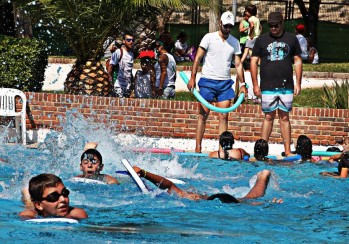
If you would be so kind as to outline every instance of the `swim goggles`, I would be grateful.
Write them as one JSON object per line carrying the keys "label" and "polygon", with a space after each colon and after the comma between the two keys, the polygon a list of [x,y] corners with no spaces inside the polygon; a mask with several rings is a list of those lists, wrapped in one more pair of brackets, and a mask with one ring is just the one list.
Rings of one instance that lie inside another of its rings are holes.
{"label": "swim goggles", "polygon": [[57,202],[61,196],[66,197],[68,197],[70,193],[70,191],[66,188],[64,188],[60,194],[58,192],[54,192],[50,194],[45,197],[41,198],[41,200],[46,200],[48,202],[52,202],[50,203]]}
{"label": "swim goggles", "polygon": [[[94,158],[94,155],[92,154],[84,154],[83,157],[83,162],[81,162],[85,164],[89,163],[87,162],[88,161],[92,163],[94,165],[99,163],[99,160]],[[84,160],[88,160],[86,161]]]}

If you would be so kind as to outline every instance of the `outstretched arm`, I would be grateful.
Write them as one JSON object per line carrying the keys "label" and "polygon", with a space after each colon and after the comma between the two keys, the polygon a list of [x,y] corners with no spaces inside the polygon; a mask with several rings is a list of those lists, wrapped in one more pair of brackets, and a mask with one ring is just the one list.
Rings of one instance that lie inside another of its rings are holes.
{"label": "outstretched arm", "polygon": [[173,182],[163,177],[144,170],[136,166],[133,166],[133,168],[138,175],[150,181],[161,189],[167,190],[168,193],[175,192],[178,196],[182,198],[186,198],[192,200],[198,200],[207,199],[207,197],[208,196],[195,193],[184,191],[176,186]]}
{"label": "outstretched arm", "polygon": [[258,198],[264,196],[269,182],[270,177],[270,173],[271,174],[269,170],[262,170],[264,171],[260,171],[257,175],[257,180],[255,184],[248,194],[244,197],[241,199],[245,199]]}

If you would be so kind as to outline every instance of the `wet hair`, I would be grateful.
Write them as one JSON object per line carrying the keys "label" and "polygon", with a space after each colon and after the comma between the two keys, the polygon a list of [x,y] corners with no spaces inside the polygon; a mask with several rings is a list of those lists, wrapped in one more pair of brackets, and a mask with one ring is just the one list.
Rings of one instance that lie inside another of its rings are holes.
{"label": "wet hair", "polygon": [[329,147],[329,149],[328,147],[326,151],[329,152],[341,152],[341,150],[337,147]]}
{"label": "wet hair", "polygon": [[101,165],[103,164],[102,157],[102,156],[98,150],[94,149],[89,149],[85,151],[81,156],[81,162],[85,159],[87,159],[92,156],[96,156],[100,162],[100,166]]}
{"label": "wet hair", "polygon": [[301,156],[303,161],[305,161],[311,159],[312,151],[312,142],[308,137],[304,135],[300,135],[297,140],[296,150],[296,154],[302,155]]}
{"label": "wet hair", "polygon": [[269,160],[265,157],[267,156],[269,152],[269,148],[268,143],[266,140],[262,139],[258,139],[255,143],[254,150],[254,156],[257,160],[262,161],[266,161]]}
{"label": "wet hair", "polygon": [[219,142],[220,145],[224,151],[232,149],[234,142],[234,138],[231,132],[227,131],[224,132],[220,135]]}
{"label": "wet hair", "polygon": [[40,174],[31,178],[29,182],[29,193],[33,202],[40,201],[42,200],[42,197],[45,189],[51,187],[56,187],[59,183],[63,184],[62,180],[57,176],[53,174],[47,174],[43,173],[45,174]]}
{"label": "wet hair", "polygon": [[347,153],[343,154],[340,160],[339,159],[338,169],[338,173],[341,174],[342,167],[343,168],[349,168],[349,154],[345,154]]}
{"label": "wet hair", "polygon": [[218,199],[223,203],[240,203],[240,201],[238,201],[235,197],[230,195],[226,193],[220,193],[212,195],[206,199],[209,200],[213,200]]}
{"label": "wet hair", "polygon": [[246,6],[245,10],[253,16],[257,15],[257,9],[256,5],[249,5],[247,6]]}

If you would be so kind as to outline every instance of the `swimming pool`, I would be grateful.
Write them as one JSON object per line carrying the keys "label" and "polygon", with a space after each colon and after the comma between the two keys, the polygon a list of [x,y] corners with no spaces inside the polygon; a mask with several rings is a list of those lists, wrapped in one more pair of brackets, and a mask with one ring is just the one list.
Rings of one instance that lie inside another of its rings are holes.
{"label": "swimming pool", "polygon": [[[296,163],[290,166],[267,165],[263,163],[231,162],[210,158],[172,155],[135,154],[126,148],[117,144],[110,136],[108,130],[88,128],[92,131],[69,125],[64,129],[66,142],[62,142],[58,134],[52,133],[39,149],[28,149],[18,146],[0,145],[0,157],[7,159],[7,163],[0,162],[0,202],[1,206],[0,225],[0,239],[2,243],[56,243],[66,241],[73,243],[128,243],[132,242],[173,243],[255,243],[278,242],[296,243],[303,242],[348,242],[349,215],[346,210],[347,196],[347,181],[319,176],[319,172],[336,170],[333,166]],[[71,193],[70,198],[71,205],[84,208],[89,213],[89,218],[77,224],[39,224],[22,222],[16,215],[23,209],[20,197],[20,190],[32,176],[44,172],[54,173],[60,176]],[[114,174],[115,170],[124,170],[120,160],[125,157],[132,163],[163,176],[180,179],[186,182],[182,188],[203,193],[212,194],[224,191],[238,196],[248,191],[250,182],[255,174],[262,169],[270,169],[273,173],[265,196],[257,201],[262,205],[242,204],[224,204],[218,201],[202,201],[196,202],[170,195],[154,187],[150,182],[146,184],[155,190],[149,194],[142,194],[128,176]],[[116,176],[122,183],[118,186],[110,186],[78,183],[70,180],[79,173],[79,158],[85,141],[93,139],[100,142],[99,149],[104,157],[105,168],[103,172]],[[270,203],[274,197],[285,199],[283,204]],[[137,147],[139,142],[132,142]]]}

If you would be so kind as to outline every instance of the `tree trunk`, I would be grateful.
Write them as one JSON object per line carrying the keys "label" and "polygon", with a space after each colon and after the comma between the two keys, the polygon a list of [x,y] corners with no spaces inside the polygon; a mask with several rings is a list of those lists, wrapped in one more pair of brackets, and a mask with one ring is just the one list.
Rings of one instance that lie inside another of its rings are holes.
{"label": "tree trunk", "polygon": [[219,29],[220,17],[221,13],[220,9],[222,2],[221,0],[214,0],[211,2],[211,6],[209,12],[209,32],[214,32],[218,30]]}
{"label": "tree trunk", "polygon": [[109,80],[109,76],[100,62],[101,61],[87,61],[86,64],[75,63],[71,70],[68,74],[64,84],[64,89],[65,93],[73,94],[78,95],[84,95],[107,96],[111,96],[113,91],[113,85]]}
{"label": "tree trunk", "polygon": [[3,2],[5,3],[0,3],[0,14],[1,12],[0,21],[0,34],[6,35],[10,36],[15,37],[15,26],[14,17],[13,6],[11,3]]}
{"label": "tree trunk", "polygon": [[21,38],[33,38],[33,32],[32,30],[30,18],[25,16],[26,15],[22,13],[23,10],[19,8],[15,8],[17,7],[13,4],[13,10],[15,18],[16,25],[15,30],[16,28],[16,37]]}

